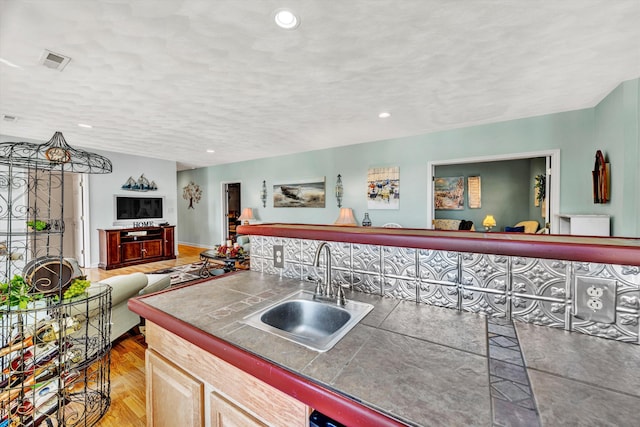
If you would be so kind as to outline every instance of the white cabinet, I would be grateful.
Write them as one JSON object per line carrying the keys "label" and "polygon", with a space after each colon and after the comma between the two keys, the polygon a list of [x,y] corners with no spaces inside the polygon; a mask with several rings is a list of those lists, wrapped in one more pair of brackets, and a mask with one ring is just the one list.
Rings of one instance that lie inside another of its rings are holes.
{"label": "white cabinet", "polygon": [[560,215],[560,228],[559,233],[562,234],[576,235],[597,236],[610,236],[610,215]]}

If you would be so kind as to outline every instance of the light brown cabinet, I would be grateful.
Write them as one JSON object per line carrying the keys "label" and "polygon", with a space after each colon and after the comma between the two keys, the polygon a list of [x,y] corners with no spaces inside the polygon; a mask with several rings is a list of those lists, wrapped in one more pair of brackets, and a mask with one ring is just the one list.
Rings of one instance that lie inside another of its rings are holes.
{"label": "light brown cabinet", "polygon": [[211,426],[219,427],[228,426],[309,426],[308,418],[310,411],[308,406],[185,340],[147,320],[146,331],[147,345],[147,423],[148,427],[181,425],[190,426],[200,426],[204,419],[208,419]]}
{"label": "light brown cabinet", "polygon": [[99,267],[106,270],[136,264],[171,259],[175,258],[174,226],[164,226],[162,227],[153,227],[118,229],[99,229],[100,258]]}
{"label": "light brown cabinet", "polygon": [[[203,416],[204,412],[204,384],[152,351],[148,351],[146,355],[146,369],[147,391],[146,395],[148,412],[147,421],[148,426],[173,426],[180,425],[196,427],[203,426],[204,422]],[[169,420],[180,420],[178,422]]]}

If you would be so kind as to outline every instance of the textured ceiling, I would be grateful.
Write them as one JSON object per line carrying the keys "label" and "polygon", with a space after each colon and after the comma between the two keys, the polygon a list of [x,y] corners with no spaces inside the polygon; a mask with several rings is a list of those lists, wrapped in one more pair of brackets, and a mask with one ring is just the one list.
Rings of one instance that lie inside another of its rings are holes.
{"label": "textured ceiling", "polygon": [[[592,107],[622,81],[640,77],[640,0],[505,0],[501,1],[401,0],[242,0],[161,0],[0,1],[0,113],[19,117],[15,122],[0,121],[0,134],[47,141],[59,129],[71,145],[176,160],[180,169],[205,166],[424,133],[479,124]],[[273,10],[289,6],[302,17],[299,29],[291,31],[279,29],[272,21]],[[62,72],[41,66],[39,60],[44,48],[73,58]],[[390,119],[378,119],[380,111],[391,111]],[[79,128],[78,123],[92,124],[92,129]]]}

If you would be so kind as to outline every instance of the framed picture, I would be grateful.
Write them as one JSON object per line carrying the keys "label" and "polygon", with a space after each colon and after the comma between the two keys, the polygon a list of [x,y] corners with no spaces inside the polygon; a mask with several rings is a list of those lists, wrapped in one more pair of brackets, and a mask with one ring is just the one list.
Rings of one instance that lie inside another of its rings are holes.
{"label": "framed picture", "polygon": [[286,181],[283,183],[273,185],[273,207],[294,207],[321,208],[325,208],[325,177],[294,181]]}
{"label": "framed picture", "polygon": [[481,208],[481,176],[470,176],[467,178],[468,204],[470,209],[477,209]]}
{"label": "framed picture", "polygon": [[458,177],[436,177],[434,183],[434,205],[436,210],[463,210],[465,197],[464,192],[464,176]]}
{"label": "framed picture", "polygon": [[379,168],[371,168],[368,170],[367,187],[367,209],[399,209],[400,194],[399,187],[399,167],[383,167]]}

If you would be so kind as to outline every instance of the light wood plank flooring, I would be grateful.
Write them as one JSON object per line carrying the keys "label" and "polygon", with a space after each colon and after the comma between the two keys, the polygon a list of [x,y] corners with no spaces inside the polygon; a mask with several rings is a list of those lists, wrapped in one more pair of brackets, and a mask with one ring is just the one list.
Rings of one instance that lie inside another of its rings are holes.
{"label": "light wood plank flooring", "polygon": [[[129,332],[113,342],[111,353],[111,405],[104,417],[100,420],[97,426],[102,427],[142,427],[146,425],[145,402],[145,386],[144,355],[146,344],[142,335]],[[203,248],[179,245],[177,259],[151,263],[107,271],[95,268],[88,268],[83,271],[91,281],[97,281],[111,276],[136,272],[151,272],[157,270],[199,261],[199,253],[203,251]]]}

